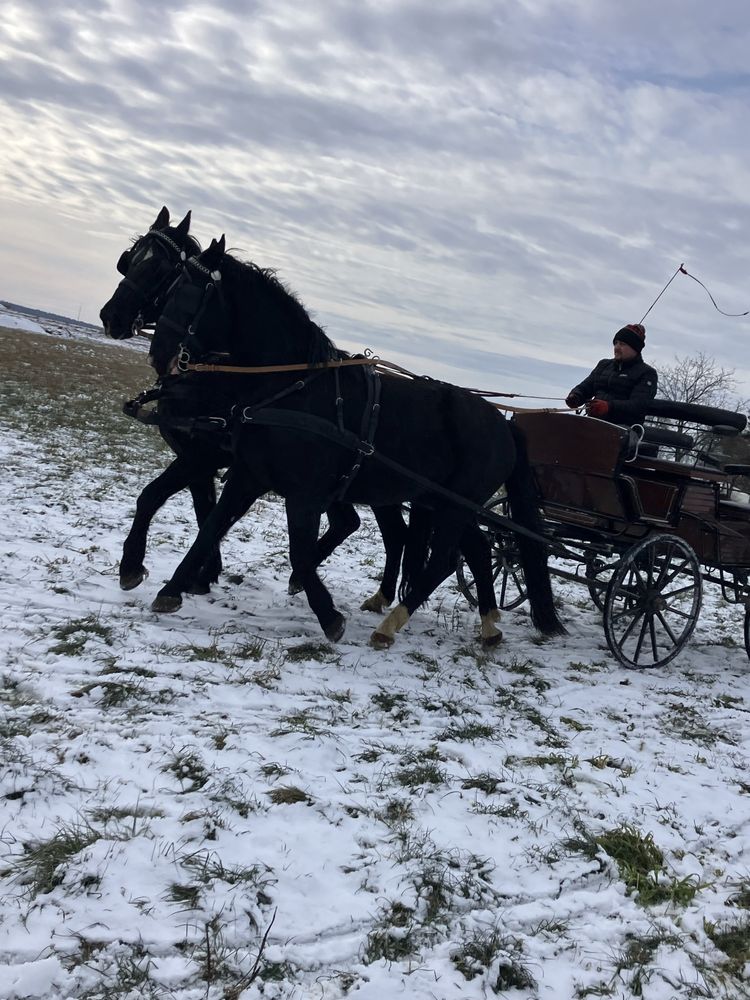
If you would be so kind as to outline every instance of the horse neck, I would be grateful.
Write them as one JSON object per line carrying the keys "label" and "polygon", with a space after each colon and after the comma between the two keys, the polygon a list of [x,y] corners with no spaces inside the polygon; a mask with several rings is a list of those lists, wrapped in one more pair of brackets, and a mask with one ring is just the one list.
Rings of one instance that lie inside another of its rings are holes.
{"label": "horse neck", "polygon": [[338,354],[317,325],[292,301],[286,302],[280,290],[266,287],[260,275],[253,275],[249,281],[246,275],[234,273],[225,280],[224,295],[230,321],[229,350],[233,357],[244,364],[263,365],[293,364],[325,360]]}

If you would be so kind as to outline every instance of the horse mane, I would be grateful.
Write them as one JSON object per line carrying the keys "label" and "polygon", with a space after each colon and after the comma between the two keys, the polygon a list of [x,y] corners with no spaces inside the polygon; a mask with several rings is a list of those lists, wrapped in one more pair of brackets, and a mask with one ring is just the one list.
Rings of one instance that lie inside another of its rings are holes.
{"label": "horse mane", "polygon": [[[261,267],[252,262],[241,260],[229,253],[225,253],[221,265],[223,279],[232,282],[236,295],[246,295],[247,306],[261,322],[270,320],[277,325],[279,335],[293,331],[306,339],[308,348],[307,363],[316,363],[347,357],[347,353],[338,349],[323,330],[310,316],[300,300],[277,276],[275,269]],[[269,306],[273,309],[273,317],[264,316]]]}

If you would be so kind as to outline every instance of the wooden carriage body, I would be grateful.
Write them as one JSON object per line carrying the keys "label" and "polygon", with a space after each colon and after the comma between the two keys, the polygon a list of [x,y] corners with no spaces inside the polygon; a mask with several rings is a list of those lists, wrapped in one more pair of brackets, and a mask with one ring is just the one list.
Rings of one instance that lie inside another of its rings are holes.
{"label": "wooden carriage body", "polygon": [[654,531],[674,533],[686,541],[704,566],[730,572],[750,570],[750,504],[730,500],[731,476],[720,468],[675,461],[645,454],[649,448],[637,447],[632,430],[596,419],[561,413],[524,413],[515,418],[524,435],[545,521],[557,536],[583,539],[606,538],[612,545],[623,550]]}

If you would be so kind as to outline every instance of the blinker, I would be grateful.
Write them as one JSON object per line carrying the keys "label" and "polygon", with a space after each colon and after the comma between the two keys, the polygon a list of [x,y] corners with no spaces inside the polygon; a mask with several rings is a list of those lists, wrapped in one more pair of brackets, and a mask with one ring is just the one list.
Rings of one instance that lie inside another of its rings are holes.
{"label": "blinker", "polygon": [[132,250],[126,250],[121,255],[117,262],[116,269],[121,275],[126,276],[128,271],[132,255]]}

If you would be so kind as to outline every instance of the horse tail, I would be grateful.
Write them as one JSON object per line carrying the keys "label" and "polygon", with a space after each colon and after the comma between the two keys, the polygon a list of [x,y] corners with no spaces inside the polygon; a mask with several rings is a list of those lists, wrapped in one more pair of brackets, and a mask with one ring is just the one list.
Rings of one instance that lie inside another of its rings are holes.
{"label": "horse tail", "polygon": [[[547,559],[547,548],[544,544],[519,533],[517,537],[519,552],[530,604],[532,624],[543,634],[552,635],[566,634],[566,631],[555,610]],[[511,474],[506,483],[512,519],[520,525],[538,534],[542,533],[543,528],[538,509],[538,501],[523,433],[514,421],[510,421],[510,429],[516,448],[516,460]]]}
{"label": "horse tail", "polygon": [[401,578],[398,590],[399,601],[403,603],[406,594],[417,577],[423,572],[430,554],[431,548],[430,544],[432,535],[432,516],[426,509],[412,506],[409,515],[401,566]]}

